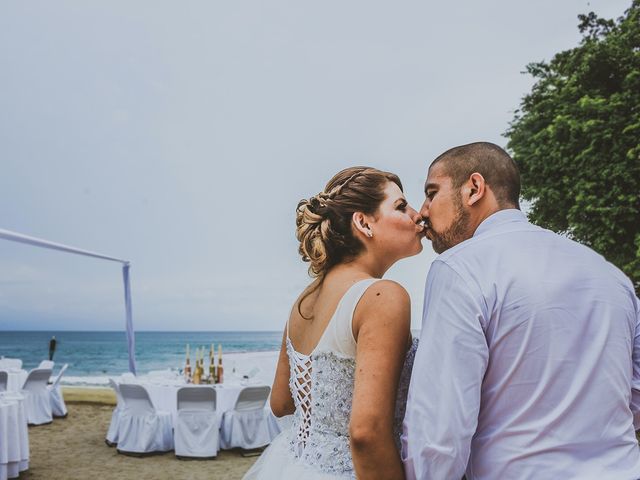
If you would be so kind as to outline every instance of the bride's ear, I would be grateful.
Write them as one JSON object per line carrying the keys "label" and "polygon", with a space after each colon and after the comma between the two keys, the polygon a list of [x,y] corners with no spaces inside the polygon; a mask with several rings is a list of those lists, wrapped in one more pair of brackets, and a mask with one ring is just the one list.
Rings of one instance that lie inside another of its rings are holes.
{"label": "bride's ear", "polygon": [[360,212],[354,212],[352,218],[352,222],[356,230],[360,232],[364,235],[369,238],[373,238],[373,233],[367,217],[364,213]]}

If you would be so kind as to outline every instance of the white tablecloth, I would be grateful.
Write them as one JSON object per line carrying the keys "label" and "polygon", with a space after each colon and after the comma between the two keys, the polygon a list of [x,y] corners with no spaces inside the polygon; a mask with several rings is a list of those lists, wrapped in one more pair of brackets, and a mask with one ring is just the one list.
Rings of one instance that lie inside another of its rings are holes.
{"label": "white tablecloth", "polygon": [[7,392],[19,392],[22,388],[28,374],[26,370],[19,369],[21,370],[11,369],[13,370],[6,370],[8,374]]}
{"label": "white tablecloth", "polygon": [[[179,385],[164,385],[143,380],[138,382],[146,388],[149,393],[152,402],[155,408],[160,410],[171,412],[174,425],[177,413],[177,390],[187,384]],[[233,409],[241,390],[246,386],[239,384],[222,384],[220,385],[214,385],[216,392],[216,414],[220,420],[224,412]]]}
{"label": "white tablecloth", "polygon": [[27,422],[24,406],[23,397],[19,394],[7,392],[0,395],[0,480],[18,477],[19,473],[28,469],[29,457],[29,446]]}

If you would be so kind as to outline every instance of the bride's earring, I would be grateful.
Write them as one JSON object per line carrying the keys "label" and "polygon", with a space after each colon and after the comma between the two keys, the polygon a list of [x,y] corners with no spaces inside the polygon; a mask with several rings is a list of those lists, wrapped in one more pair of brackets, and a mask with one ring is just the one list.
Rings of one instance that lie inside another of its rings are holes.
{"label": "bride's earring", "polygon": [[367,217],[361,212],[354,212],[352,218],[353,224],[357,230],[369,238],[373,238],[373,233],[371,228],[367,220]]}

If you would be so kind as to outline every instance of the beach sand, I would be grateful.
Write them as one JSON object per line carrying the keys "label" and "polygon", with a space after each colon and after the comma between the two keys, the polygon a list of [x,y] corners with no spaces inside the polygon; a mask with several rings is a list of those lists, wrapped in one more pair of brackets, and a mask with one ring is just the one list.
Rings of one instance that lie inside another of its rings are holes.
{"label": "beach sand", "polygon": [[20,479],[32,480],[84,480],[88,479],[103,480],[116,479],[120,480],[133,479],[139,480],[152,479],[218,479],[223,480],[240,479],[258,457],[243,457],[239,451],[220,451],[217,458],[212,460],[177,460],[173,452],[139,458],[118,454],[115,448],[107,446],[104,441],[115,402],[113,392],[107,389],[70,388],[64,387],[63,392],[69,413],[65,419],[55,419],[51,424],[29,428],[30,452],[30,469],[20,475]]}

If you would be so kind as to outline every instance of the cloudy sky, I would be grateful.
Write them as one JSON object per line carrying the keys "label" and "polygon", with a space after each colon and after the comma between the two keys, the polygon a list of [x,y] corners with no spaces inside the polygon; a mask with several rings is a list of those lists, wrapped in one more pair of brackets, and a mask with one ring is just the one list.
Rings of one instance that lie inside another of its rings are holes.
{"label": "cloudy sky", "polygon": [[[337,170],[361,163],[399,173],[409,200],[416,208],[422,201],[422,187],[429,161],[449,147],[482,139],[505,145],[502,135],[533,79],[521,73],[529,62],[543,60],[578,44],[577,15],[593,10],[605,17],[619,17],[631,0],[543,0],[535,2],[504,0],[442,2],[422,1],[385,2],[368,0],[308,2],[302,1],[31,1],[9,0],[0,2],[0,227],[131,260],[134,325],[141,330],[281,330],[294,299],[309,280],[294,237],[294,209],[299,199],[317,193]],[[121,329],[124,324],[122,281],[118,264],[0,241],[0,329]],[[419,327],[424,278],[434,255],[427,240],[423,254],[397,264],[387,275],[405,285],[413,299],[413,327]]]}

